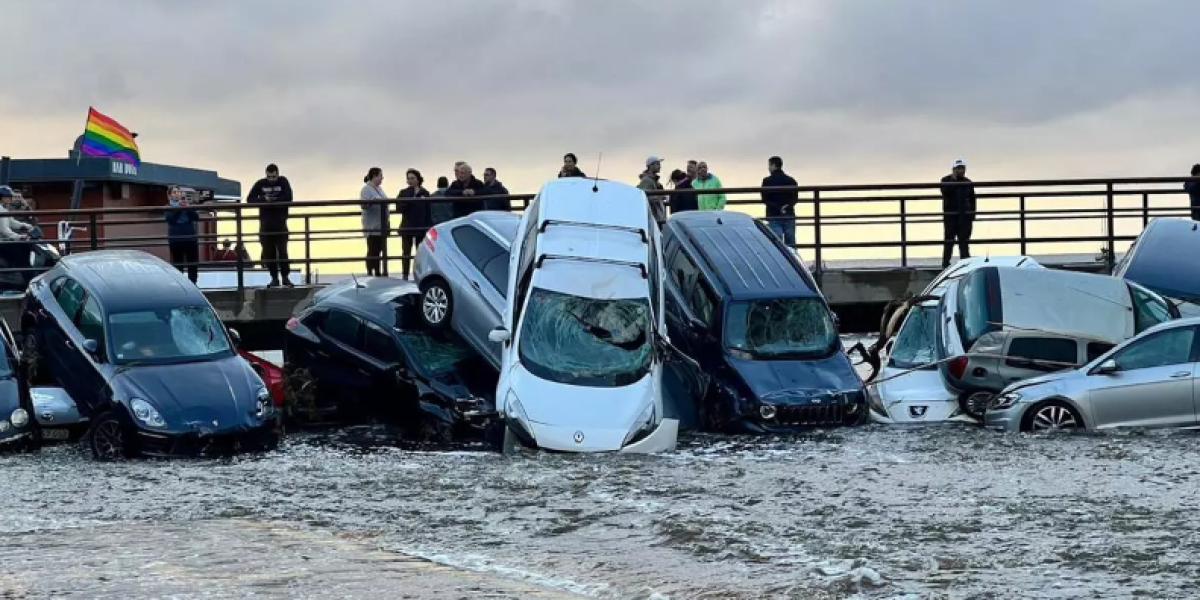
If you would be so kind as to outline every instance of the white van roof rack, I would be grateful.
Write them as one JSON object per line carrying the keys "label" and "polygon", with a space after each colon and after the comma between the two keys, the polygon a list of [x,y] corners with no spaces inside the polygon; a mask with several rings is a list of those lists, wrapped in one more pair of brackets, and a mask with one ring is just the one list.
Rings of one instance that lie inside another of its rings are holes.
{"label": "white van roof rack", "polygon": [[564,225],[603,229],[629,232],[634,233],[640,236],[643,243],[649,243],[649,238],[644,228],[632,227],[604,224],[600,224],[572,221],[548,219],[543,221],[539,228],[539,233],[544,233],[549,226],[554,225]]}
{"label": "white van roof rack", "polygon": [[598,258],[542,254],[537,259],[535,263],[535,268],[542,268],[544,261],[548,259],[553,260],[569,260],[594,263],[607,264],[630,267],[638,269],[643,279],[648,279],[648,272],[646,266],[641,263]]}

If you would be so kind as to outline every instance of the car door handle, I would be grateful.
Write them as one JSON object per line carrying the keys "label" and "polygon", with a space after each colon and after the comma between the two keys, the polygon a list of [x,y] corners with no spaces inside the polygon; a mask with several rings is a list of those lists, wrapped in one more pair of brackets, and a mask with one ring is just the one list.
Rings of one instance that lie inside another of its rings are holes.
{"label": "car door handle", "polygon": [[481,287],[478,281],[474,280],[470,280],[470,283],[473,288],[478,291]]}
{"label": "car door handle", "polygon": [[1174,378],[1183,378],[1190,377],[1192,373],[1189,371],[1182,371],[1174,373],[1169,377]]}

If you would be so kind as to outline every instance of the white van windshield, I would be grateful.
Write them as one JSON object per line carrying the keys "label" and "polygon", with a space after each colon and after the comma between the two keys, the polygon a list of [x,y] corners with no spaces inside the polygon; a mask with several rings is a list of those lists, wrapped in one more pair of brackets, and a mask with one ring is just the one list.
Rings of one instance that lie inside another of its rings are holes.
{"label": "white van windshield", "polygon": [[604,300],[580,297],[533,287],[522,322],[519,346],[519,356],[522,364],[535,376],[558,383],[594,387],[613,387],[630,385],[640,380],[649,372],[651,365],[650,312],[648,298]]}
{"label": "white van windshield", "polygon": [[725,327],[725,342],[727,348],[747,353],[757,359],[796,359],[821,358],[832,354],[836,349],[838,342],[837,331],[825,303],[819,298],[784,298],[776,299],[732,302],[729,309]]}

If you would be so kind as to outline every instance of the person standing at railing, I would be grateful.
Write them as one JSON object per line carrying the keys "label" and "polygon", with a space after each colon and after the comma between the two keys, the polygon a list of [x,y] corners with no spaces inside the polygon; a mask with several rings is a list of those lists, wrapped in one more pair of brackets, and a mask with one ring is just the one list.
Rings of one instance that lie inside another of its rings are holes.
{"label": "person standing at railing", "polygon": [[0,244],[0,256],[9,268],[29,268],[29,247],[24,244],[11,243],[28,240],[35,227],[6,214],[12,209],[12,203],[16,195],[10,186],[0,186],[0,242],[9,242]]}
{"label": "person standing at railing", "polygon": [[199,243],[196,224],[200,219],[199,211],[189,207],[188,200],[182,189],[174,185],[169,192],[169,206],[181,210],[167,210],[164,214],[167,225],[168,246],[171,263],[181,272],[185,272],[193,284],[198,282]]}
{"label": "person standing at railing", "polygon": [[[478,195],[483,196],[506,196],[511,195],[509,191],[502,183],[497,180],[497,173],[494,168],[490,167],[484,169],[484,184],[483,188]],[[511,211],[511,201],[506,198],[504,199],[491,199],[483,201],[483,210]]]}
{"label": "person standing at railing", "polygon": [[290,268],[288,252],[288,206],[293,200],[293,191],[287,178],[280,175],[278,167],[274,163],[266,167],[265,177],[257,181],[251,189],[246,203],[259,205],[259,237],[262,248],[261,261],[266,264],[271,275],[271,280],[267,287],[277,287],[281,284],[286,287],[295,287],[290,278]]}
{"label": "person standing at railing", "polygon": [[671,214],[697,210],[698,206],[696,193],[692,190],[692,179],[683,171],[676,169],[671,173],[671,177],[673,188],[678,192],[672,195],[669,201]]}
{"label": "person standing at railing", "polygon": [[566,153],[563,158],[563,166],[558,174],[557,178],[568,178],[573,177],[584,178],[587,176],[577,167],[577,156],[573,153]]}
{"label": "person standing at railing", "polygon": [[[1200,222],[1200,181],[1193,180],[1185,183],[1184,188],[1189,195],[1192,219]],[[1191,177],[1196,178],[1200,177],[1200,164],[1195,164],[1191,170]]]}
{"label": "person standing at railing", "polygon": [[664,186],[660,182],[660,174],[662,166],[662,159],[653,155],[646,159],[646,168],[640,175],[637,187],[646,193],[652,215],[660,227],[666,222],[665,196],[654,192],[663,190]]}
{"label": "person standing at railing", "polygon": [[972,233],[976,209],[976,194],[971,180],[966,177],[966,162],[960,157],[952,165],[952,172],[941,180],[941,192],[943,203],[944,242],[942,268],[949,267],[954,245],[957,240],[960,261],[970,257],[969,244]]}
{"label": "person standing at railing", "polygon": [[360,192],[360,200],[377,202],[369,204],[365,203],[361,206],[361,221],[367,247],[366,266],[368,276],[382,276],[381,263],[381,258],[386,233],[389,227],[389,209],[386,203],[377,201],[387,200],[388,197],[381,187],[384,178],[382,169],[378,167],[371,167],[364,179],[364,185]]}
{"label": "person standing at railing", "polygon": [[[452,203],[446,202],[431,202],[430,209],[430,227],[435,226],[454,218]],[[437,183],[437,189],[430,194],[431,198],[436,197],[444,197],[449,187],[449,181],[447,177],[443,176],[439,176]]]}
{"label": "person standing at railing", "polygon": [[709,172],[707,163],[701,160],[697,164],[697,174],[692,183],[693,188],[698,190],[698,210],[724,210],[726,203],[726,195],[722,193],[704,193],[699,190],[707,190],[720,189],[724,186],[717,176]]}
{"label": "person standing at railing", "polygon": [[768,159],[768,167],[769,175],[763,179],[761,197],[764,204],[768,228],[773,232],[790,248],[795,248],[795,206],[798,201],[798,191],[794,189],[789,190],[769,189],[767,188],[794,188],[798,186],[797,181],[783,171],[783,162],[781,157],[773,156]]}
{"label": "person standing at railing", "polygon": [[[412,254],[424,230],[432,226],[432,203],[426,200],[431,195],[423,186],[424,178],[418,170],[409,168],[406,173],[407,187],[399,192],[397,197],[396,210],[401,216],[400,228],[398,232],[402,243],[402,279],[409,279]],[[445,181],[444,177],[440,180]]]}
{"label": "person standing at railing", "polygon": [[455,218],[466,216],[483,209],[483,201],[473,199],[483,191],[484,183],[474,177],[471,165],[464,163],[456,167],[456,179],[449,187],[446,192],[446,197],[465,198],[469,199],[453,203],[453,214]]}

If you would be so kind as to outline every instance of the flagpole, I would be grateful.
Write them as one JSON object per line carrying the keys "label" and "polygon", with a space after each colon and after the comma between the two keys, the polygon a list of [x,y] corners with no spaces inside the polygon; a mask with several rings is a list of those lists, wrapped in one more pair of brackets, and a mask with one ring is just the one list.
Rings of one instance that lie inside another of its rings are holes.
{"label": "flagpole", "polygon": [[[71,200],[71,210],[77,210],[81,208],[84,182],[78,175],[74,178]],[[79,146],[77,150],[77,162],[76,167],[78,173],[78,168],[80,167],[83,154],[84,139],[87,133],[87,126],[94,108],[89,104],[88,116],[85,120],[85,128],[82,135],[81,133]]]}

